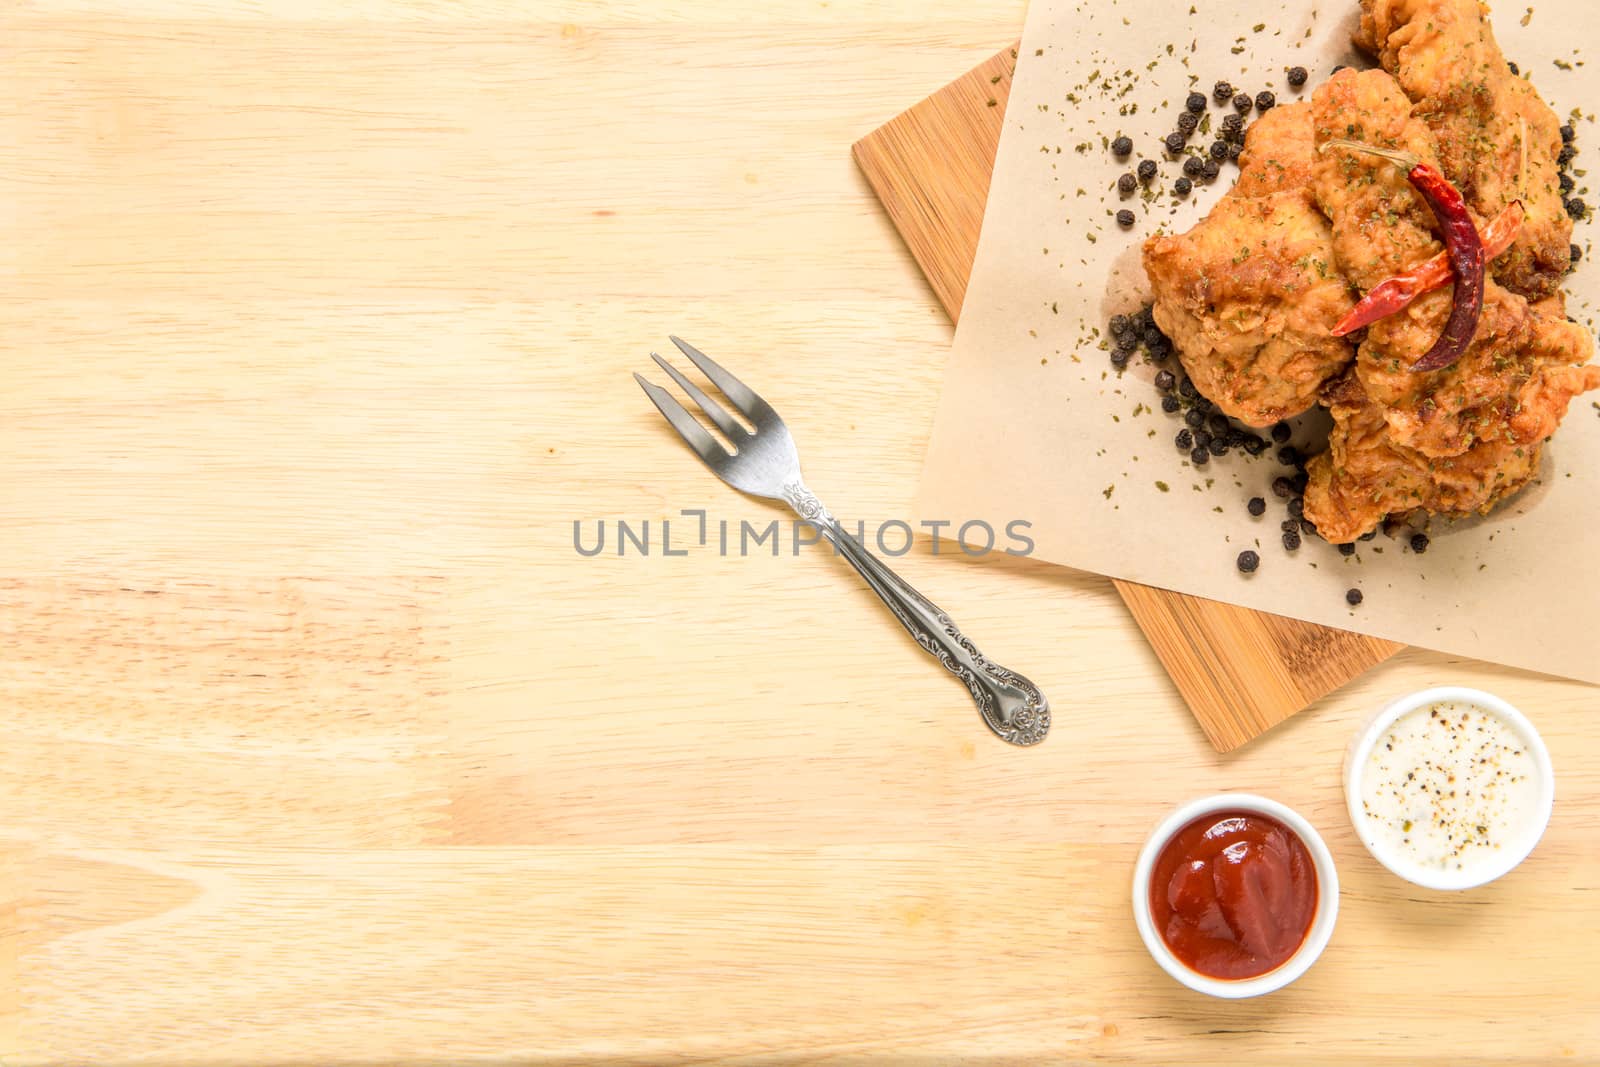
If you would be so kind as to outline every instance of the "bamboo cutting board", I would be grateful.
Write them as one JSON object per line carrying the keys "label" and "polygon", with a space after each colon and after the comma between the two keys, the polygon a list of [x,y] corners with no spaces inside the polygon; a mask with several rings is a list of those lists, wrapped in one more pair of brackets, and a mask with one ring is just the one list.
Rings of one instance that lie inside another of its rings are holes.
{"label": "bamboo cutting board", "polygon": [[[1221,752],[1238,747],[1399,651],[1401,644],[1129,582],[1113,582],[1212,744]],[[952,320],[958,319],[976,250],[1016,54],[1011,47],[855,143],[853,155]]]}

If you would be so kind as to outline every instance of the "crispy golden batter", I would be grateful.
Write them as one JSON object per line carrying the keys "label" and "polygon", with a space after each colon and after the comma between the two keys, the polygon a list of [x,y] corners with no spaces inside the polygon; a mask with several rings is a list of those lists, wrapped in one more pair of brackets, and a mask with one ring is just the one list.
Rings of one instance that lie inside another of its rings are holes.
{"label": "crispy golden batter", "polygon": [[[1434,234],[1436,221],[1430,207],[1414,189],[1402,167],[1374,155],[1338,148],[1316,153],[1311,168],[1310,187],[1317,204],[1332,222],[1333,245],[1339,269],[1362,291],[1437,254],[1443,247]],[[1405,151],[1435,166],[1439,165],[1427,126],[1410,116],[1410,103],[1392,77],[1379,70],[1359,72],[1347,68],[1316,89],[1311,102],[1314,145],[1338,138]]]}
{"label": "crispy golden batter", "polygon": [[1311,110],[1308,103],[1300,102],[1273,108],[1250,125],[1239,160],[1240,174],[1229,196],[1258,197],[1288,190],[1304,190],[1308,185],[1315,152],[1311,129]]}
{"label": "crispy golden batter", "polygon": [[1578,325],[1537,313],[1520,297],[1489,281],[1482,316],[1471,347],[1453,367],[1429,374],[1415,374],[1406,368],[1430,346],[1449,311],[1447,292],[1430,293],[1401,313],[1373,325],[1358,354],[1357,371],[1368,394],[1382,406],[1396,439],[1430,456],[1455,456],[1485,439],[1524,445],[1542,440],[1555,430],[1573,395],[1600,386],[1600,365],[1581,366],[1593,352],[1591,336]]}
{"label": "crispy golden batter", "polygon": [[1374,528],[1389,514],[1403,514],[1418,507],[1434,514],[1459,516],[1486,512],[1528,482],[1538,469],[1542,443],[1523,445],[1501,442],[1481,442],[1458,456],[1432,459],[1394,442],[1381,406],[1368,400],[1353,372],[1330,388],[1327,399],[1334,423],[1327,450],[1310,459],[1303,511],[1323,537],[1334,543],[1350,543]]}
{"label": "crispy golden batter", "polygon": [[1494,263],[1493,277],[1512,291],[1535,299],[1557,292],[1569,263],[1570,224],[1558,186],[1559,120],[1529,82],[1511,74],[1490,26],[1487,7],[1478,0],[1361,0],[1362,16],[1355,43],[1377,55],[1385,70],[1394,75],[1435,138],[1444,170],[1481,218],[1492,218],[1513,200],[1521,199],[1527,216],[1512,248]]}
{"label": "crispy golden batter", "polygon": [[[1532,310],[1526,300],[1491,281],[1486,286],[1484,309],[1473,343],[1459,361],[1443,371],[1419,374],[1408,369],[1438,338],[1450,308],[1449,288],[1426,294],[1401,312],[1373,324],[1357,355],[1356,372],[1368,397],[1381,407],[1396,443],[1435,457],[1457,456],[1482,439],[1530,445],[1550,432],[1574,393],[1600,384],[1600,367],[1578,370],[1593,352],[1590,335],[1574,324]],[[1313,194],[1331,220],[1338,266],[1362,288],[1417,264],[1438,251],[1433,213],[1411,187],[1402,170],[1386,160],[1341,148],[1321,153],[1313,165]],[[1429,162],[1434,159],[1429,130],[1411,114],[1409,102],[1393,79],[1382,71],[1343,71],[1319,88],[1313,96],[1314,133],[1319,146],[1336,137],[1406,150]]]}
{"label": "crispy golden batter", "polygon": [[[1600,385],[1600,366],[1581,366],[1593,351],[1588,333],[1490,280],[1474,343],[1454,366],[1428,374],[1408,369],[1434,343],[1450,311],[1450,288],[1423,295],[1402,311],[1371,325],[1351,372],[1324,396],[1335,421],[1329,450],[1311,461],[1304,513],[1329,540],[1346,541],[1374,527],[1387,513],[1420,507],[1434,513],[1461,514],[1485,510],[1533,476],[1543,440],[1553,432],[1574,394]],[[1415,265],[1439,251],[1434,216],[1397,167],[1385,160],[1341,148],[1319,153],[1312,168],[1312,193],[1331,220],[1337,266],[1363,289]],[[1313,98],[1313,126],[1318,146],[1336,137],[1403,149],[1429,162],[1436,160],[1431,131],[1412,114],[1409,101],[1393,78],[1381,71],[1345,71],[1318,89]],[[1540,307],[1559,309],[1559,300],[1546,299]]]}
{"label": "crispy golden batter", "polygon": [[1311,162],[1310,109],[1299,103],[1270,112],[1251,128],[1241,160],[1242,178],[1203,220],[1184,235],[1152,237],[1144,245],[1144,264],[1153,288],[1155,321],[1173,340],[1185,369],[1202,392],[1230,416],[1261,427],[1311,408],[1323,384],[1349,363],[1354,351],[1347,341],[1331,336],[1331,328],[1354,303],[1347,284],[1333,267],[1328,222],[1310,201],[1305,185]]}

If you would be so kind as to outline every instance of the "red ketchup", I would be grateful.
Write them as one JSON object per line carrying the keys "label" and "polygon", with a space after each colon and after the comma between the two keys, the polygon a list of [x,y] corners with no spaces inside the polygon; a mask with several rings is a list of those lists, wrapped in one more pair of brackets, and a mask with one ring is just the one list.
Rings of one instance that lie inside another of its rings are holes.
{"label": "red ketchup", "polygon": [[1217,979],[1248,979],[1267,973],[1288,960],[1306,939],[1318,904],[1318,882],[1310,853],[1297,835],[1275,819],[1248,811],[1213,812],[1184,826],[1164,845],[1155,863],[1150,884],[1150,906],[1155,925],[1169,949],[1184,964],[1200,974]]}

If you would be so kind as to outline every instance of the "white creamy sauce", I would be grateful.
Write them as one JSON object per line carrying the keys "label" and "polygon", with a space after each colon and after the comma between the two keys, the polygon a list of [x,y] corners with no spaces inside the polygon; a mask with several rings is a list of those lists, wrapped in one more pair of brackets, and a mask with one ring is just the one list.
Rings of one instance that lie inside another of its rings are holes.
{"label": "white creamy sauce", "polygon": [[1536,762],[1516,730],[1495,713],[1470,703],[1443,701],[1415,709],[1400,717],[1377,739],[1362,774],[1361,797],[1374,845],[1388,854],[1407,857],[1426,869],[1463,870],[1525,840],[1539,809],[1540,787]]}

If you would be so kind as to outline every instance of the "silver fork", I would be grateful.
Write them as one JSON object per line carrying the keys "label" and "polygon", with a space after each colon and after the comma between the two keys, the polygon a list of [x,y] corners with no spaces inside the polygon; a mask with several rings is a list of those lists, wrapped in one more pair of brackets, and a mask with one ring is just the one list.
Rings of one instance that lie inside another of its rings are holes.
{"label": "silver fork", "polygon": [[986,724],[1004,741],[1027,747],[1044,739],[1051,721],[1048,701],[1036,685],[1023,676],[987,660],[945,613],[894,573],[845,530],[802,481],[797,451],[786,425],[772,407],[730,372],[676,336],[670,339],[754,427],[752,433],[662,357],[652,352],[652,357],[735,448],[733,455],[710,435],[668,391],[651,383],[636,372],[634,377],[673,428],[714,473],[731,486],[747,494],[786,502],[800,518],[811,524],[844,556],[920,645],[966,685]]}

